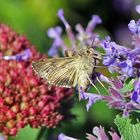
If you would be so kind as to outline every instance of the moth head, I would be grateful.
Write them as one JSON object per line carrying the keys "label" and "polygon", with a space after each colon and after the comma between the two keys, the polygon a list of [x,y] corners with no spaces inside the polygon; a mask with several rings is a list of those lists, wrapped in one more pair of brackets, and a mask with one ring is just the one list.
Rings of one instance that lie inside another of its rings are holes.
{"label": "moth head", "polygon": [[101,59],[101,57],[100,53],[96,51],[93,47],[85,47],[81,49],[81,53],[87,56],[91,56],[97,59]]}
{"label": "moth head", "polygon": [[81,54],[86,55],[92,55],[94,51],[93,48],[89,47],[83,47],[80,51]]}

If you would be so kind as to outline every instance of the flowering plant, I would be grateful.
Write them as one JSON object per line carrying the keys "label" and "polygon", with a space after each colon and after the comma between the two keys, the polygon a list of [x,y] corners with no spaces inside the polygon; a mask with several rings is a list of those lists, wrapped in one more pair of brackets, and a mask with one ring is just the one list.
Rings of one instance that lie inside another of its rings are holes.
{"label": "flowering plant", "polygon": [[[101,66],[109,71],[111,76],[107,77],[101,73],[97,72],[92,76],[92,82],[96,84],[98,82],[105,90],[108,94],[106,95],[102,93],[98,94],[96,92],[92,93],[85,91],[80,86],[80,93],[81,100],[88,100],[86,107],[87,111],[98,101],[105,101],[110,108],[120,110],[120,114],[116,116],[114,123],[117,125],[119,133],[115,132],[112,128],[107,134],[102,126],[93,128],[93,134],[86,134],[88,140],[109,140],[109,134],[113,140],[140,140],[140,125],[139,121],[140,105],[140,21],[131,20],[128,27],[132,35],[132,43],[130,47],[119,45],[112,41],[110,37],[108,36],[103,39],[99,38],[101,36],[93,31],[97,25],[102,23],[101,18],[97,15],[93,15],[85,30],[81,24],[77,24],[75,27],[77,34],[75,35],[71,27],[65,18],[63,10],[61,8],[58,12],[58,16],[63,23],[64,24],[71,47],[68,47],[61,35],[62,33],[62,28],[58,26],[53,28],[50,28],[47,33],[49,37],[53,39],[52,46],[47,54],[52,57],[58,57],[60,48],[63,52],[68,49],[76,51],[81,47],[94,45],[97,50],[104,51],[101,62],[103,66]],[[31,66],[32,61],[48,57],[39,53],[29,42],[25,37],[17,34],[6,25],[0,24],[0,60],[1,58],[0,67],[0,131],[6,136],[5,139],[9,136],[15,136],[21,128],[29,125],[33,128],[45,127],[50,128],[55,128],[63,120],[67,119],[72,116],[67,109],[71,108],[72,89],[53,86],[50,85],[35,74]],[[78,140],[73,138],[62,133],[60,133],[57,140]],[[140,6],[136,6],[136,10],[140,15]],[[66,100],[69,106],[61,106]],[[112,77],[112,73],[117,73],[118,76]],[[105,87],[102,82],[107,83],[109,87]],[[132,123],[132,118],[135,122],[135,124]],[[95,85],[94,87],[98,91]]]}
{"label": "flowering plant", "polygon": [[[94,79],[94,82],[99,82],[103,87],[102,81],[107,83],[109,85],[108,90],[108,95],[92,93],[90,93],[83,91],[81,86],[80,95],[81,99],[89,101],[86,106],[88,111],[93,104],[94,104],[99,100],[107,102],[107,103],[110,108],[114,108],[122,111],[121,115],[117,115],[114,121],[117,126],[121,136],[120,136],[115,132],[109,132],[113,140],[118,140],[122,139],[129,140],[135,139],[136,140],[140,139],[139,131],[140,127],[139,121],[138,120],[134,126],[131,121],[132,117],[134,117],[134,112],[139,114],[140,106],[140,77],[139,79],[140,71],[139,69],[140,67],[140,20],[136,21],[135,20],[131,20],[128,27],[132,35],[132,47],[129,48],[125,46],[119,45],[112,41],[108,35],[105,39],[100,39],[99,35],[92,32],[97,24],[100,24],[102,21],[100,17],[96,15],[93,15],[91,20],[87,26],[85,30],[81,24],[77,24],[75,28],[78,34],[74,34],[71,27],[66,20],[64,16],[63,10],[59,10],[58,15],[62,22],[64,23],[68,37],[70,41],[72,48],[70,49],[75,50],[79,48],[77,47],[82,47],[86,45],[90,46],[93,39],[94,39],[94,43],[92,45],[96,45],[97,48],[101,48],[106,52],[103,56],[102,63],[109,71],[111,73],[118,73],[118,75],[114,78],[107,77],[100,73],[96,73],[97,77]],[[66,50],[68,47],[64,42],[60,35],[61,35],[62,30],[59,26],[48,30],[48,35],[54,39],[53,45],[49,52],[49,55],[54,56],[58,55],[58,49]],[[108,136],[106,135],[104,130],[102,127],[98,128],[94,127],[93,132],[94,136],[90,134],[87,134],[87,139],[92,140],[108,140]],[[76,139],[65,135],[65,134],[61,133],[58,138],[60,140],[76,140]],[[140,11],[140,6],[137,6],[136,9],[139,14]]]}

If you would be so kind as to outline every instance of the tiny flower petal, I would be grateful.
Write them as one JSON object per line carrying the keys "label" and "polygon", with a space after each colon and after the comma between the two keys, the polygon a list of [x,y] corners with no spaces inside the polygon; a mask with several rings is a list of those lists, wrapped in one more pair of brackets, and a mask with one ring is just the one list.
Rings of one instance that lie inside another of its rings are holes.
{"label": "tiny flower petal", "polygon": [[133,91],[132,94],[131,99],[135,102],[136,102],[140,103],[140,93],[139,88],[137,91]]}
{"label": "tiny flower petal", "polygon": [[105,66],[109,66],[115,63],[116,59],[110,56],[107,56],[103,57],[103,63]]}
{"label": "tiny flower petal", "polygon": [[128,27],[132,34],[134,34],[139,35],[140,33],[140,21],[139,19],[136,23],[135,20],[131,20],[129,24],[128,23]]}
{"label": "tiny flower petal", "polygon": [[17,57],[22,57],[19,59],[24,60],[28,60],[32,55],[32,53],[30,49],[26,49],[26,50],[22,52],[22,53],[17,55]]}
{"label": "tiny flower petal", "polygon": [[99,140],[94,136],[92,135],[87,133],[86,135],[88,136],[86,138],[89,140]]}
{"label": "tiny flower petal", "polygon": [[73,32],[72,31],[71,27],[67,21],[64,16],[64,12],[63,9],[59,9],[57,14],[58,16],[61,20],[65,26],[69,40],[71,41],[72,49],[75,50],[76,48],[76,40]]}
{"label": "tiny flower petal", "polygon": [[[101,126],[99,127],[94,127],[93,130],[93,134],[96,136],[93,136],[92,134],[88,134],[87,132],[87,137],[85,137],[89,140],[109,140],[108,136],[105,132],[104,128]],[[111,134],[112,140],[121,140],[121,139],[116,132],[109,131],[110,136]]]}
{"label": "tiny flower petal", "polygon": [[30,49],[26,49],[26,50],[16,55],[10,56],[3,56],[3,59],[8,60],[16,60],[20,61],[23,60],[27,60],[31,57],[32,53]]}
{"label": "tiny flower petal", "polygon": [[52,46],[48,52],[48,55],[51,56],[58,56],[58,48],[56,46]]}
{"label": "tiny flower petal", "polygon": [[96,75],[98,76],[100,80],[109,84],[112,85],[112,81],[107,77],[102,74],[98,73]]}
{"label": "tiny flower petal", "polygon": [[64,16],[64,12],[63,9],[59,9],[57,14],[58,16],[64,24],[66,28],[69,28],[70,25],[69,25]]}
{"label": "tiny flower petal", "polygon": [[120,62],[119,65],[119,66],[123,68],[123,67],[127,67],[127,65],[126,61],[122,61],[124,62]]}
{"label": "tiny flower petal", "polygon": [[136,47],[138,48],[133,49],[130,53],[130,54],[135,55],[139,55],[140,53],[140,48]]}
{"label": "tiny flower petal", "polygon": [[82,89],[82,86],[80,89],[80,94],[79,92],[81,99],[86,99],[84,100],[88,99],[88,102],[86,106],[88,112],[89,109],[96,101],[104,99],[103,98],[103,96],[101,95],[89,93],[84,92]]}
{"label": "tiny flower petal", "polygon": [[79,140],[74,138],[64,135],[66,134],[61,133],[60,135],[59,133],[58,140]]}
{"label": "tiny flower petal", "polygon": [[131,20],[129,24],[128,25],[129,30],[133,33],[135,33],[137,29],[136,30],[136,25],[135,20]]}
{"label": "tiny flower petal", "polygon": [[116,90],[112,88],[109,89],[109,90],[111,94],[113,97],[114,98],[119,99],[117,100],[122,100],[123,98],[121,94]]}
{"label": "tiny flower petal", "polygon": [[61,48],[62,48],[63,51],[66,50],[67,47],[65,46],[64,42],[61,37],[62,29],[58,26],[54,28],[50,28],[47,33],[49,37],[54,39],[54,40],[50,49],[48,53],[49,56],[58,56],[58,49]]}
{"label": "tiny flower petal", "polygon": [[113,88],[114,86],[116,89],[120,89],[123,88],[123,84],[122,81],[116,78],[117,79],[113,79],[111,80],[113,84]]}
{"label": "tiny flower petal", "polygon": [[132,96],[131,97],[132,101],[140,103],[140,77],[134,84],[134,91],[132,92]]}
{"label": "tiny flower petal", "polygon": [[136,6],[136,10],[140,15],[140,5],[138,5]]}
{"label": "tiny flower petal", "polygon": [[134,83],[135,89],[136,90],[140,89],[140,78]]}
{"label": "tiny flower petal", "polygon": [[62,31],[62,28],[58,26],[57,27],[48,29],[47,35],[51,38],[56,38],[57,36],[61,35]]}
{"label": "tiny flower petal", "polygon": [[109,131],[110,136],[111,134],[112,140],[121,140],[121,139],[116,132],[113,132]]}
{"label": "tiny flower petal", "polygon": [[86,30],[86,32],[92,32],[92,29],[93,31],[96,26],[97,25],[101,23],[102,22],[101,18],[97,15],[93,15],[91,20],[88,24]]}
{"label": "tiny flower petal", "polygon": [[93,130],[93,134],[97,136],[98,138],[98,140],[109,140],[105,132],[103,127],[99,126],[101,127],[94,127]]}

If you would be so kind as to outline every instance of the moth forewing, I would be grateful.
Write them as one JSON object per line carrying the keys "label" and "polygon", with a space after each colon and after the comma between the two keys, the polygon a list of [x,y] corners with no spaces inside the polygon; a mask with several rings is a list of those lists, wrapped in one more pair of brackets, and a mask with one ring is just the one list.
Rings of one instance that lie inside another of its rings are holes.
{"label": "moth forewing", "polygon": [[37,61],[32,63],[33,68],[37,74],[41,77],[48,80],[47,81],[47,82],[53,85],[64,87],[75,87],[77,82],[77,69],[76,64],[77,66],[77,61],[74,59],[78,59],[74,57],[65,57],[63,58],[58,58],[46,59]]}
{"label": "moth forewing", "polygon": [[45,79],[47,79],[47,75],[49,72],[50,71],[54,68],[53,67],[52,62],[47,60],[48,59],[44,59],[42,60],[36,61],[32,63],[32,66],[35,72],[41,77]]}

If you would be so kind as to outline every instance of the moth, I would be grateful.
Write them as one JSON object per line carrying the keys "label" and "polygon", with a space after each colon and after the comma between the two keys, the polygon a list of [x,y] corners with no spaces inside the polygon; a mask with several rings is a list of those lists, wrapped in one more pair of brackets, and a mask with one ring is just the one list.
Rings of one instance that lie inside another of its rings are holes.
{"label": "moth", "polygon": [[95,68],[96,68],[99,62],[102,58],[100,54],[92,47],[87,46],[82,48],[77,52],[76,51],[68,50],[64,52],[65,57],[55,58],[45,59],[36,61],[32,63],[33,68],[36,73],[41,77],[44,79],[46,79],[49,84],[57,86],[70,88],[73,87],[78,87],[78,91],[80,91],[80,87],[82,87],[82,90],[85,91],[87,90],[90,84],[94,85],[95,86],[92,82],[92,76],[95,72]]}

